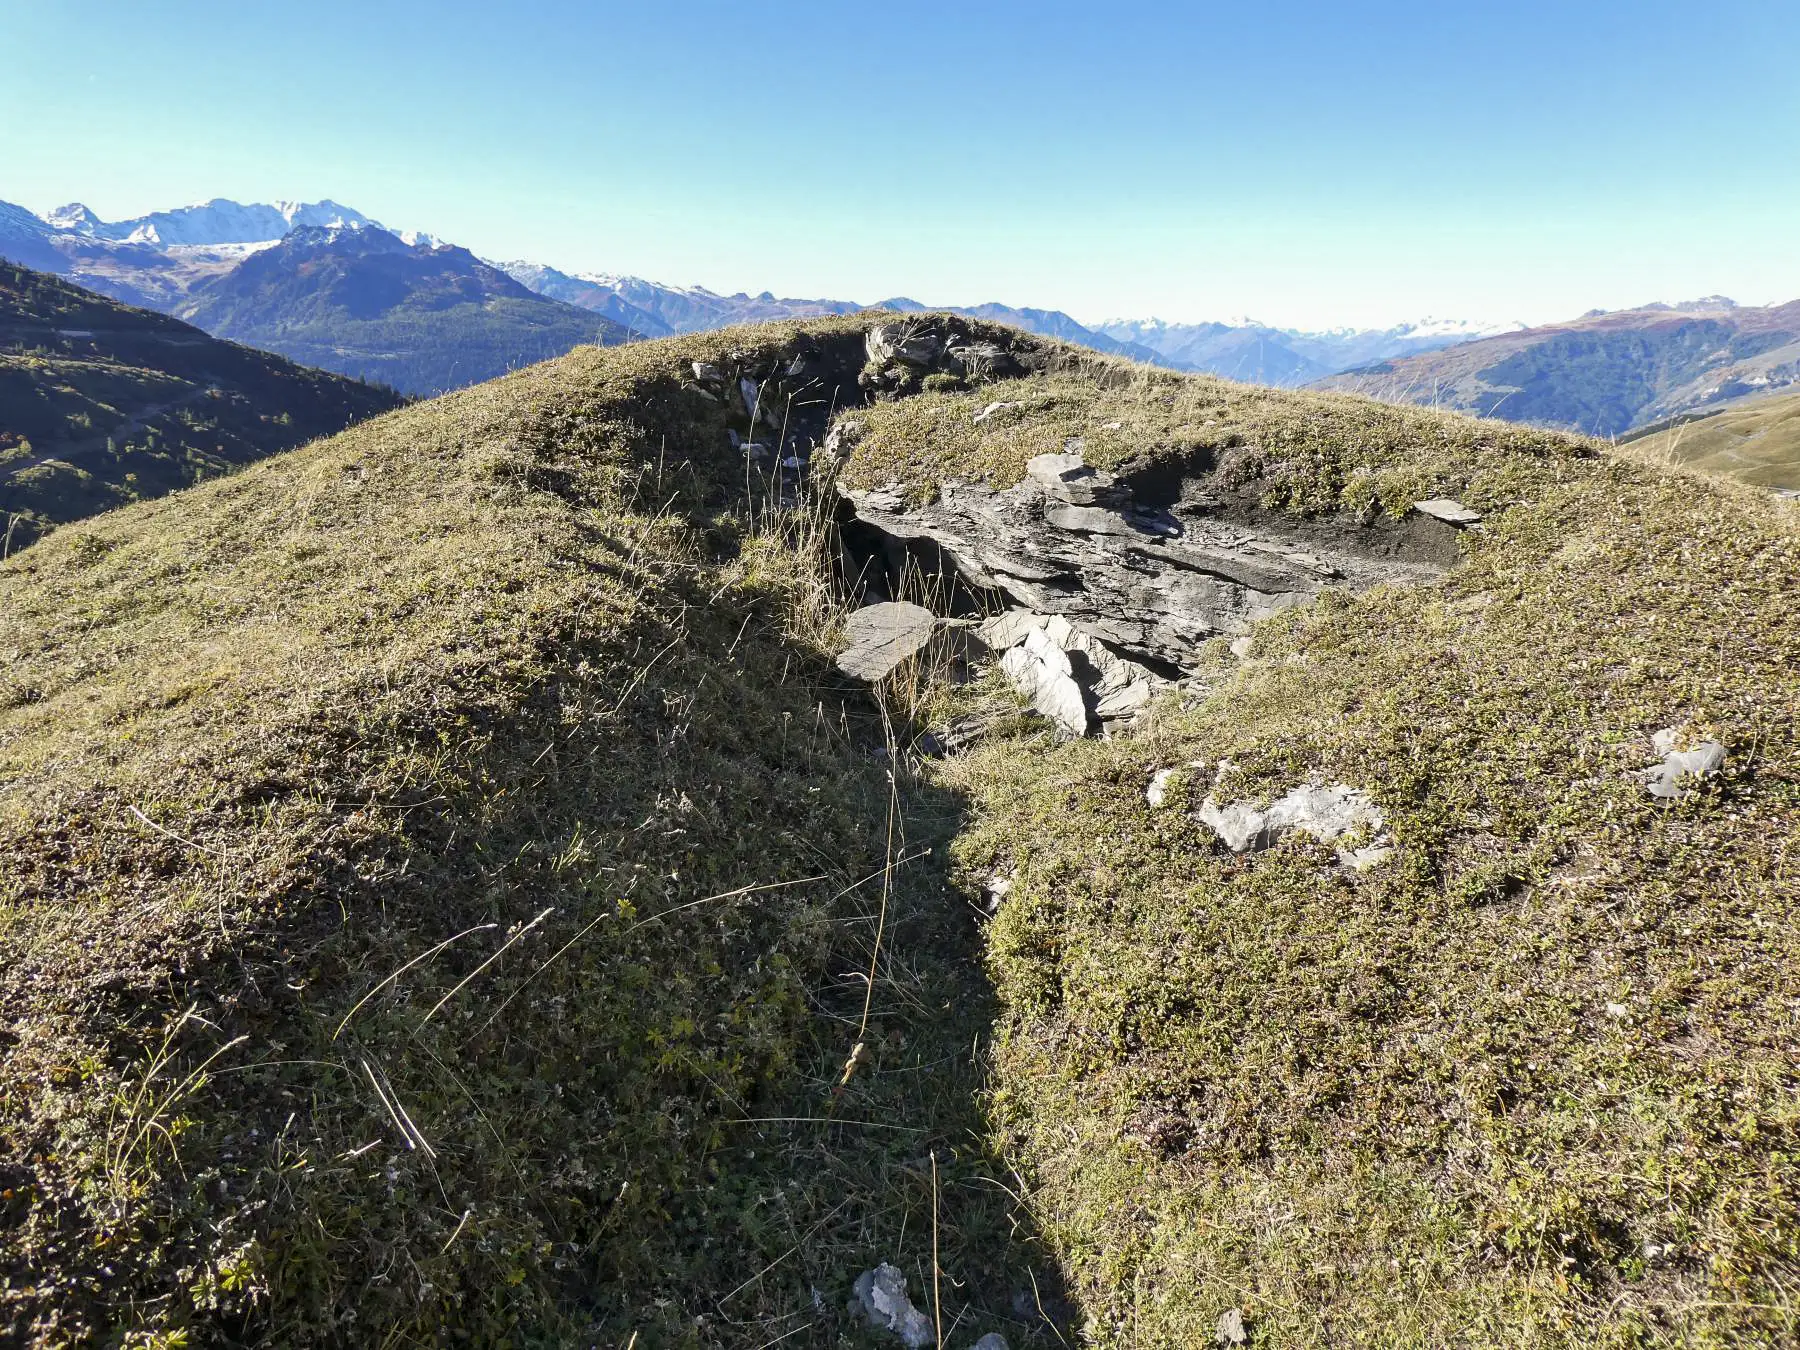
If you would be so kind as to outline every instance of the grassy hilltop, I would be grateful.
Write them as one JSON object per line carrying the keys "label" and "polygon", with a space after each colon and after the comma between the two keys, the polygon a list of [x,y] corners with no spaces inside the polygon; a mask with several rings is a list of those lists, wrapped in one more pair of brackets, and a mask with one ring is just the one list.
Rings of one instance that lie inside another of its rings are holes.
{"label": "grassy hilltop", "polygon": [[[974,388],[938,375],[860,408],[863,317],[591,350],[405,410],[194,489],[56,532],[0,568],[0,1340],[107,1344],[898,1344],[843,1316],[852,1276],[891,1259],[956,1346],[998,1328],[1017,1345],[1203,1346],[1235,1308],[1255,1345],[1785,1344],[1800,1319],[1797,1051],[1800,641],[1794,519],[1776,502],[1573,438],[1337,396],[1280,393],[1140,368],[987,327],[1027,373]],[[1243,659],[1212,643],[1193,682],[1124,737],[1071,743],[1010,715],[974,751],[928,762],[906,752],[923,719],[1014,706],[992,681],[877,703],[832,672],[831,536],[730,446],[750,421],[689,377],[693,364],[804,371],[798,403],[863,421],[847,479],[927,497],[941,477],[1016,482],[1028,456],[1082,434],[1092,463],[1212,478],[1303,524],[1378,513],[1449,494],[1488,514],[1442,582],[1324,598],[1260,624]],[[1274,796],[1313,773],[1365,788],[1387,813],[1396,854],[1354,877],[1306,840],[1231,856],[1190,812],[1219,760],[1234,763],[1232,794]],[[1671,806],[1630,777],[1671,725],[1726,744],[1726,772]],[[981,888],[1012,882],[989,920]],[[1158,809],[1145,784],[1176,768]]]}

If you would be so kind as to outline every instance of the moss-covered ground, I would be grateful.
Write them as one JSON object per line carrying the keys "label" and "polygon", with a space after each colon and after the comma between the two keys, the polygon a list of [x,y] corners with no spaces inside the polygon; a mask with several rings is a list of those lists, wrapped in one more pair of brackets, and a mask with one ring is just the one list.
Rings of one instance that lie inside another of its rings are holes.
{"label": "moss-covered ground", "polygon": [[[835,1344],[853,1276],[883,1259],[907,1268],[922,1299],[937,1219],[945,1318],[1030,1339],[1012,1296],[1034,1284],[1003,1177],[986,1162],[974,1095],[990,1008],[964,905],[944,884],[955,804],[904,773],[891,832],[885,731],[866,695],[831,673],[804,518],[748,531],[724,411],[676,379],[690,360],[783,349],[795,333],[779,329],[601,353],[595,350],[381,420],[193,491],[61,529],[0,569],[0,1306],[0,1339],[44,1344],[441,1343]],[[847,1088],[834,1091],[860,1034],[867,1049]]]}
{"label": "moss-covered ground", "polygon": [[[945,476],[1014,482],[1028,456],[1082,436],[1089,460],[1138,475],[1209,475],[1233,501],[1324,523],[1449,494],[1489,514],[1443,582],[1325,599],[1265,623],[1242,661],[1217,644],[1195,656],[1201,679],[1125,737],[1070,744],[1004,723],[975,752],[921,765],[867,695],[832,674],[826,540],[803,514],[750,513],[724,410],[682,378],[690,361],[787,352],[804,330],[778,327],[592,351],[407,410],[182,494],[58,530],[0,567],[0,1335],[33,1344],[873,1344],[841,1312],[855,1273],[887,1258],[959,1346],[995,1328],[1019,1344],[1207,1345],[1230,1308],[1262,1345],[1787,1344],[1796,1335],[1799,757],[1795,522],[1777,503],[1578,440],[1337,397],[1280,394],[1062,353],[1026,380],[922,391],[867,407],[849,479],[925,495]],[[1182,770],[1160,810],[1143,797],[1155,770],[1226,759],[1231,795],[1275,794],[1314,774],[1366,788],[1387,815],[1398,852],[1360,877],[1302,838],[1234,858],[1190,815],[1213,770]],[[1725,743],[1727,771],[1671,806],[1630,777],[1664,726]],[[805,325],[811,343],[861,344],[855,318]],[[934,712],[995,695],[988,682],[923,698]],[[989,921],[980,887],[997,873],[1013,883]]]}
{"label": "moss-covered ground", "polygon": [[[1069,376],[873,409],[857,475],[923,492],[940,446],[953,473],[1009,486],[1030,456],[1082,435],[1091,462],[1127,469],[1186,459],[1270,509],[1330,518],[1447,494],[1489,513],[1441,584],[1332,595],[1261,625],[1242,663],[1218,645],[1201,657],[1202,695],[1168,703],[1136,734],[1104,742],[999,741],[944,769],[943,782],[972,797],[974,822],[958,844],[970,885],[997,874],[1013,881],[987,942],[1004,1014],[992,1116],[1102,1344],[1205,1345],[1228,1310],[1241,1309],[1258,1343],[1277,1345],[1779,1345],[1800,1336],[1800,1073],[1796,1064],[1800,898],[1800,539],[1792,510],[1748,490],[1605,454],[1578,440],[1331,397],[1295,396],[1145,372],[1115,383]],[[1262,855],[1234,856],[1192,814],[1204,792],[1267,800],[1309,779],[1365,787],[1387,815],[1398,852],[1364,876],[1301,835]],[[1728,771],[1676,804],[1652,799],[1632,771],[1655,761],[1651,733],[1671,726],[1729,747]],[[1144,790],[1163,768],[1178,769],[1160,810]],[[1022,408],[972,421],[1009,394]]]}

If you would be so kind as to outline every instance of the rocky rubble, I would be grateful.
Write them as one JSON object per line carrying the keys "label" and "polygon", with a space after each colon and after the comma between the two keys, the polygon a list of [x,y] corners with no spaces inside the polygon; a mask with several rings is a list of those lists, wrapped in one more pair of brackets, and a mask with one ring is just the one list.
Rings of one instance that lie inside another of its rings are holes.
{"label": "rocky rubble", "polygon": [[732,446],[756,468],[792,487],[809,473],[814,455],[825,448],[833,412],[862,403],[867,396],[908,387],[927,374],[942,373],[970,383],[1027,373],[1044,362],[1043,348],[1035,339],[952,316],[928,316],[872,326],[859,342],[853,334],[821,341],[803,333],[777,356],[735,348],[722,360],[692,362],[684,387],[726,410]]}
{"label": "rocky rubble", "polygon": [[[1219,515],[1202,487],[1191,487],[1167,505],[1143,505],[1127,480],[1086,464],[1078,437],[1061,451],[1032,458],[1024,482],[1004,491],[946,481],[932,504],[912,505],[897,490],[844,490],[848,571],[874,598],[885,598],[924,578],[936,587],[933,603],[945,609],[1001,614],[980,629],[1008,676],[1038,710],[1074,736],[1129,718],[1163,685],[1192,669],[1199,644],[1212,637],[1242,635],[1254,622],[1312,598],[1329,585],[1357,591],[1388,580],[1422,580],[1441,573],[1441,564],[1304,537],[1297,529],[1253,528]],[[863,430],[845,421],[834,431],[830,449],[847,457]],[[993,416],[1007,405],[992,403],[977,416]]]}
{"label": "rocky rubble", "polygon": [[1026,610],[1012,610],[986,622],[976,631],[989,650],[1000,652],[1000,667],[1014,686],[1031,699],[1034,708],[1071,736],[1082,736],[1113,723],[1130,720],[1167,682],[1145,667],[1118,655],[1094,637],[1073,626],[1061,615],[1042,615]]}

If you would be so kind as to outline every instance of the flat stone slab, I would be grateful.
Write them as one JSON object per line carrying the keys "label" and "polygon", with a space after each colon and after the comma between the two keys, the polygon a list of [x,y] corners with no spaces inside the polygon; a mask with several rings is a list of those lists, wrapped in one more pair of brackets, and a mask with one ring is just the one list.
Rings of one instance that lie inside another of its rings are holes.
{"label": "flat stone slab", "polygon": [[1414,502],[1413,509],[1459,528],[1464,528],[1482,522],[1483,515],[1451,499],[1439,498]]}
{"label": "flat stone slab", "polygon": [[1039,454],[1027,462],[1028,476],[1050,495],[1074,506],[1109,506],[1125,504],[1132,495],[1112,474],[1086,466],[1081,452]]}
{"label": "flat stone slab", "polygon": [[929,646],[939,622],[928,608],[905,602],[883,602],[854,611],[846,622],[846,645],[837,658],[837,668],[847,675],[874,683],[884,678],[903,662]]}

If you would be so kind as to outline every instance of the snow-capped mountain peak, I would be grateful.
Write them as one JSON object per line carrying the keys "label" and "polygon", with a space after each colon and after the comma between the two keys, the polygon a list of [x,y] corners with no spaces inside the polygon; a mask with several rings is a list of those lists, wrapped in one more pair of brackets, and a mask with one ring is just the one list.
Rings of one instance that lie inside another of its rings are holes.
{"label": "snow-capped mountain peak", "polygon": [[42,219],[52,228],[60,232],[91,234],[104,223],[91,209],[79,202],[71,202],[43,215]]}
{"label": "snow-capped mountain peak", "polygon": [[1442,319],[1428,316],[1415,322],[1402,323],[1386,330],[1391,336],[1422,340],[1427,339],[1450,338],[1461,341],[1518,330],[1527,326],[1519,322],[1497,322],[1456,319]]}
{"label": "snow-capped mountain peak", "polygon": [[106,241],[162,247],[253,244],[276,241],[298,226],[359,227],[378,224],[353,209],[327,199],[312,203],[293,201],[245,204],[223,198],[215,199],[115,222],[106,222],[81,203],[71,203],[43,216],[45,223],[58,232],[75,233]]}

